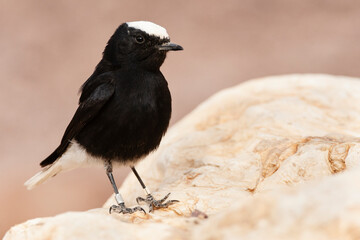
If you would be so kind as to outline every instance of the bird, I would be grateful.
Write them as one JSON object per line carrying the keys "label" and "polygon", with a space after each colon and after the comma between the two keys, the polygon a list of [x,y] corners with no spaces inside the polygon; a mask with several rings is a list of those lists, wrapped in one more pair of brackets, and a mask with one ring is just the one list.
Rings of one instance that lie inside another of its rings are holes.
{"label": "bird", "polygon": [[145,198],[139,196],[136,200],[138,204],[142,202],[148,204],[150,213],[156,209],[166,208],[179,200],[167,200],[170,193],[160,200],[156,200],[139,175],[134,166],[140,160],[144,158],[158,147],[169,125],[172,110],[170,93],[167,81],[160,70],[168,52],[183,50],[182,46],[171,42],[166,29],[150,21],[123,22],[115,31],[108,41],[102,55],[102,58],[91,75],[80,88],[80,96],[77,109],[66,129],[59,145],[49,156],[40,163],[42,170],[24,183],[29,190],[61,172],[72,170],[80,167],[97,166],[104,166],[107,175],[114,191],[116,203],[110,207],[109,212],[129,214],[139,211],[145,212],[143,208],[138,206],[132,208],[126,207],[123,197],[119,192],[113,174],[113,166],[129,166],[137,178],[146,194]]}

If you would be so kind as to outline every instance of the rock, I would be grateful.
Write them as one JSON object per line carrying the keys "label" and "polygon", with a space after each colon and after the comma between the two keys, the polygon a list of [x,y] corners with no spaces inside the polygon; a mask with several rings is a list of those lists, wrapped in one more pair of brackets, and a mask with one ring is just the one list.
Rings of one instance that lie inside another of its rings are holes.
{"label": "rock", "polygon": [[[153,213],[145,215],[138,213],[131,215],[108,214],[108,207],[114,203],[113,195],[102,208],[81,212],[70,212],[47,218],[34,219],[13,227],[7,233],[4,239],[173,239],[340,239],[360,239],[360,85],[359,79],[324,75],[288,75],[271,77],[250,81],[220,92],[206,101],[168,131],[158,150],[139,163],[136,168],[156,197],[160,198],[171,191],[170,198],[181,201],[165,210],[157,210]],[[128,206],[136,205],[135,198],[144,194],[135,177],[130,173],[120,190]]]}

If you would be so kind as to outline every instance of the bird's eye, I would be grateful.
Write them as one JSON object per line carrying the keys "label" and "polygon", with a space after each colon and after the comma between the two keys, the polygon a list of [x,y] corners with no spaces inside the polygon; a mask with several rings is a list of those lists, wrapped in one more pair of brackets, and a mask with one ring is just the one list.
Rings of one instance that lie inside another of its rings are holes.
{"label": "bird's eye", "polygon": [[135,35],[135,40],[136,42],[141,44],[145,42],[145,40],[143,36],[139,35],[137,35],[136,37]]}

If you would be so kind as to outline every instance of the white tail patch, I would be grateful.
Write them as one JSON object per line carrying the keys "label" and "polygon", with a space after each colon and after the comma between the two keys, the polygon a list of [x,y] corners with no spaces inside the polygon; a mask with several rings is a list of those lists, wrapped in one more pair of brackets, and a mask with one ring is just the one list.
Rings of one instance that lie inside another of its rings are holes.
{"label": "white tail patch", "polygon": [[77,168],[84,167],[88,167],[94,165],[99,165],[99,163],[102,167],[104,162],[99,159],[94,157],[87,153],[85,149],[79,145],[76,141],[73,141],[68,148],[64,154],[52,164],[46,167],[40,172],[35,175],[23,184],[30,190],[41,184],[50,178],[56,175],[61,172],[68,171]]}
{"label": "white tail patch", "polygon": [[56,162],[47,168],[45,168],[40,172],[39,172],[28,180],[26,181],[24,185],[26,186],[28,190],[30,190],[44,182],[48,179],[54,176],[58,173],[61,172],[61,168],[59,164],[55,164],[58,162]]}

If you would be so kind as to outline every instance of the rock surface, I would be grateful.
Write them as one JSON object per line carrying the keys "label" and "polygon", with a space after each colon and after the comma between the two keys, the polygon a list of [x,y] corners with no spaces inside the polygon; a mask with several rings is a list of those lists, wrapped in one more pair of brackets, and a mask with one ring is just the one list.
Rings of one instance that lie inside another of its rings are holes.
{"label": "rock surface", "polygon": [[[112,196],[103,207],[83,212],[70,212],[47,218],[34,219],[13,227],[9,230],[4,239],[189,239],[360,239],[360,81],[354,78],[319,75],[289,75],[264,78],[250,81],[220,92],[202,104],[168,131],[158,150],[137,165],[137,170],[158,199],[171,191],[171,198],[181,201],[165,210],[158,210],[151,214],[138,213],[131,215],[108,214],[108,207],[115,202]],[[135,205],[135,198],[144,194],[134,175],[129,175],[120,190],[128,206]]]}

